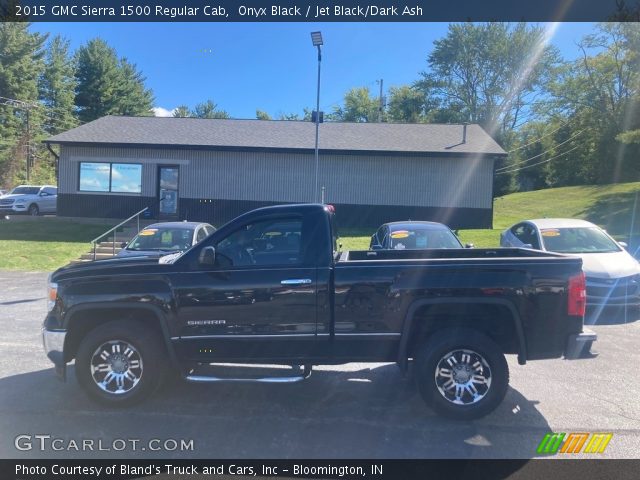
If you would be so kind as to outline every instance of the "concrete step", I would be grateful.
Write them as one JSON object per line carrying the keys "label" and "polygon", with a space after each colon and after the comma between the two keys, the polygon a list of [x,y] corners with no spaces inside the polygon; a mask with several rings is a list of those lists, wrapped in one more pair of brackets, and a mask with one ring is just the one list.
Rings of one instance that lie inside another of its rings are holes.
{"label": "concrete step", "polygon": [[[103,259],[114,258],[114,257],[111,252],[109,253],[96,253],[96,260],[101,259]],[[93,253],[87,253],[81,255],[80,260],[93,260]]]}
{"label": "concrete step", "polygon": [[[114,242],[110,241],[106,242],[101,242],[97,244],[98,249],[99,248],[112,248]],[[123,242],[127,242],[128,241],[123,239],[123,240],[118,239],[115,243],[116,250],[120,249]]]}
{"label": "concrete step", "polygon": [[96,249],[96,253],[114,254],[114,251],[116,255],[121,249],[119,243],[114,250],[113,247],[109,246],[98,246]]}

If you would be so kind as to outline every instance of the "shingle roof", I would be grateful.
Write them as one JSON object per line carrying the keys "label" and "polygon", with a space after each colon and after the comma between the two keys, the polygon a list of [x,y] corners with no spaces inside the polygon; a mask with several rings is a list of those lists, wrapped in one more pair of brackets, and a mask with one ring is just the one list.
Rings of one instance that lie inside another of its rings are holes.
{"label": "shingle roof", "polygon": [[[315,124],[308,121],[278,121],[145,117],[107,116],[46,139],[51,143],[66,143],[175,146],[189,147],[283,149],[312,150],[315,145]],[[327,122],[320,125],[319,146],[321,150],[382,152],[431,153],[480,153],[504,156],[505,152],[478,124],[467,125],[466,143],[462,143],[464,125],[438,124],[348,123]]]}

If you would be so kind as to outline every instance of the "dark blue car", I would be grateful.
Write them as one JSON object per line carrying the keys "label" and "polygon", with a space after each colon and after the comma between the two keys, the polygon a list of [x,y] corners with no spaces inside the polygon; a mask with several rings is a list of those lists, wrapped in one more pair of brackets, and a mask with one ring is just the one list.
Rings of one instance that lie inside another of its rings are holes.
{"label": "dark blue car", "polygon": [[[370,247],[371,250],[410,249],[430,249],[453,248],[464,248],[457,236],[445,225],[437,222],[417,221],[406,221],[402,222],[394,222],[383,224],[371,238]],[[467,247],[472,247],[470,243]]]}

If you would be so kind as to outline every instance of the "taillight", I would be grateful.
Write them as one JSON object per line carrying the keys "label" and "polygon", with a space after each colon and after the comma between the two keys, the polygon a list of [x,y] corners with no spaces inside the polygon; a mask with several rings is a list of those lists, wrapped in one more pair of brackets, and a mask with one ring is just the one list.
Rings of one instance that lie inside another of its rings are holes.
{"label": "taillight", "polygon": [[586,308],[586,281],[584,272],[570,278],[568,284],[568,315],[577,316],[584,316]]}

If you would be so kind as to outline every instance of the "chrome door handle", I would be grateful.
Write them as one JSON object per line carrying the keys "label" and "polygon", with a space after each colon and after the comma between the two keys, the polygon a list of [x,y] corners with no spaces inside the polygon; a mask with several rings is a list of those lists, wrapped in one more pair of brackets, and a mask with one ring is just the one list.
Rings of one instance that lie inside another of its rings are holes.
{"label": "chrome door handle", "polygon": [[286,279],[288,280],[283,280],[281,281],[281,285],[287,286],[300,285],[307,285],[312,283],[312,279]]}

